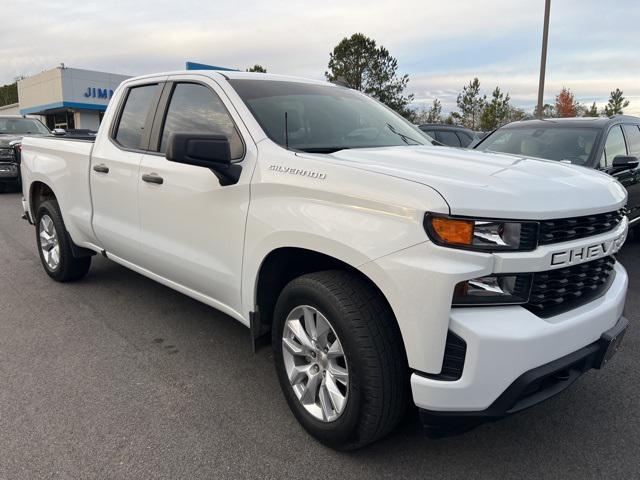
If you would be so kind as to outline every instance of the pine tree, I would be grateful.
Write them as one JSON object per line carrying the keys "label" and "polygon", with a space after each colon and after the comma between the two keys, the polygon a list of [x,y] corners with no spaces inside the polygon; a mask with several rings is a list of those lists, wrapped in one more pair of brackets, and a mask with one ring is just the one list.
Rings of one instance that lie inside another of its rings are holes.
{"label": "pine tree", "polygon": [[487,104],[482,113],[480,119],[480,129],[484,131],[491,131],[506,123],[510,113],[510,104],[509,106],[510,97],[508,93],[504,95],[497,85],[495,89],[492,93],[491,101]]}
{"label": "pine tree", "polygon": [[599,115],[597,107],[595,100],[592,105],[587,109],[585,111],[583,116],[588,117],[598,117]]}
{"label": "pine tree", "polygon": [[245,71],[250,72],[267,73],[267,70],[263,66],[259,64],[255,64],[254,66],[247,69],[247,70]]}
{"label": "pine tree", "polygon": [[621,114],[623,114],[623,109],[627,107],[630,102],[623,97],[623,93],[620,89],[616,88],[616,90],[611,92],[609,100],[607,104],[604,108],[604,112],[605,116],[611,116]]}
{"label": "pine tree", "polygon": [[397,72],[398,66],[397,61],[385,47],[376,45],[376,41],[360,33],[357,33],[348,38],[343,38],[330,54],[328,69],[324,74],[329,81],[343,80],[348,87],[361,91],[376,98],[394,110],[408,118],[412,118],[415,112],[407,107],[413,99],[413,95],[403,95],[409,80],[408,75],[399,76]]}
{"label": "pine tree", "polygon": [[476,76],[467,86],[464,86],[462,91],[457,98],[457,105],[461,113],[461,119],[464,126],[473,130],[479,128],[480,118],[486,104],[486,95],[480,95],[480,82]]}
{"label": "pine tree", "polygon": [[[545,118],[554,118],[558,116],[553,105],[549,104],[544,104],[543,106],[542,113],[542,117]],[[539,118],[538,110],[537,105],[534,109],[533,115],[537,118]]]}
{"label": "pine tree", "polygon": [[505,123],[522,120],[526,118],[527,116],[524,110],[521,108],[509,105],[508,113],[507,116],[506,121]]}
{"label": "pine tree", "polygon": [[430,107],[426,109],[422,109],[419,113],[417,113],[414,120],[416,124],[433,123],[442,123],[442,107],[441,102],[437,99],[435,99]]}
{"label": "pine tree", "polygon": [[461,125],[462,123],[462,116],[457,112],[451,112],[447,118],[446,117],[445,122],[446,124],[455,125]]}

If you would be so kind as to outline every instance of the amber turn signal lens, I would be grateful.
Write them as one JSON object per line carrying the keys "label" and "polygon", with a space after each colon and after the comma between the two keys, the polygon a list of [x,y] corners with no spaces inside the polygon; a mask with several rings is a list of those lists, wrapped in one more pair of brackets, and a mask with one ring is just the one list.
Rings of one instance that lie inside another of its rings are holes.
{"label": "amber turn signal lens", "polygon": [[431,224],[435,233],[436,233],[443,243],[463,245],[471,245],[473,240],[474,222],[465,220],[454,219],[439,217],[431,217]]}

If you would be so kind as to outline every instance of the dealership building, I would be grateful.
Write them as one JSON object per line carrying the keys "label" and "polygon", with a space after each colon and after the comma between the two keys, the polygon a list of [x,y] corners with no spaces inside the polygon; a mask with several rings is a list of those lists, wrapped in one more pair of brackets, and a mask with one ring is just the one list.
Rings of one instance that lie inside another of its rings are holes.
{"label": "dealership building", "polygon": [[48,128],[79,129],[97,130],[105,110],[115,90],[121,82],[131,77],[124,75],[73,68],[68,68],[64,65],[18,81],[18,104],[16,108],[21,115],[39,116]]}
{"label": "dealership building", "polygon": [[[132,77],[125,75],[67,67],[63,65],[17,81],[18,103],[0,106],[0,115],[25,115],[39,118],[49,129],[60,128],[67,130],[78,129],[97,130],[109,102],[120,83]],[[234,70],[230,68],[186,61],[185,70]]]}

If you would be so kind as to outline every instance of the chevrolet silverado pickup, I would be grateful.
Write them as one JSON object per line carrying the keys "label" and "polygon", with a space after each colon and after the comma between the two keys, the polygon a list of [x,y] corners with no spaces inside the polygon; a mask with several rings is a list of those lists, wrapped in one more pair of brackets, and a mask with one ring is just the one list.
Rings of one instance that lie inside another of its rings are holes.
{"label": "chevrolet silverado pickup", "polygon": [[283,76],[237,72],[189,71],[144,76],[127,80],[116,90],[95,139],[24,138],[22,171],[24,217],[35,226],[37,247],[45,272],[57,282],[75,281],[86,275],[96,253],[218,309],[249,328],[254,348],[266,339],[272,343],[278,380],[292,413],[310,434],[334,448],[353,450],[390,433],[413,402],[429,434],[439,436],[520,411],[561,392],[589,369],[603,367],[617,349],[628,323],[623,314],[628,278],[614,256],[627,238],[626,190],[612,177],[569,164],[519,156],[435,147],[418,129],[373,98],[338,85]]}

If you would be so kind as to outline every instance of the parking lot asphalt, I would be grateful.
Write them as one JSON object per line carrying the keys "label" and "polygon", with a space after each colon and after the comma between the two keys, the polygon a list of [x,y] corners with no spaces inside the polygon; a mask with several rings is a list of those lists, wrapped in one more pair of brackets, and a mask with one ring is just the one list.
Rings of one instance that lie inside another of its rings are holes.
{"label": "parking lot asphalt", "polygon": [[541,405],[500,422],[484,425],[464,435],[437,440],[425,439],[413,412],[392,435],[361,451],[339,454],[317,443],[298,426],[281,395],[268,347],[252,354],[247,329],[221,313],[98,256],[88,276],[80,283],[58,284],[49,279],[41,268],[35,247],[35,230],[20,218],[20,194],[4,194],[0,196],[0,479],[123,478],[474,478],[501,479],[512,478],[640,478],[640,374],[637,366],[640,352],[640,240],[629,241],[618,256],[631,275],[626,315],[632,323],[619,353],[603,371],[591,371],[567,391]]}

